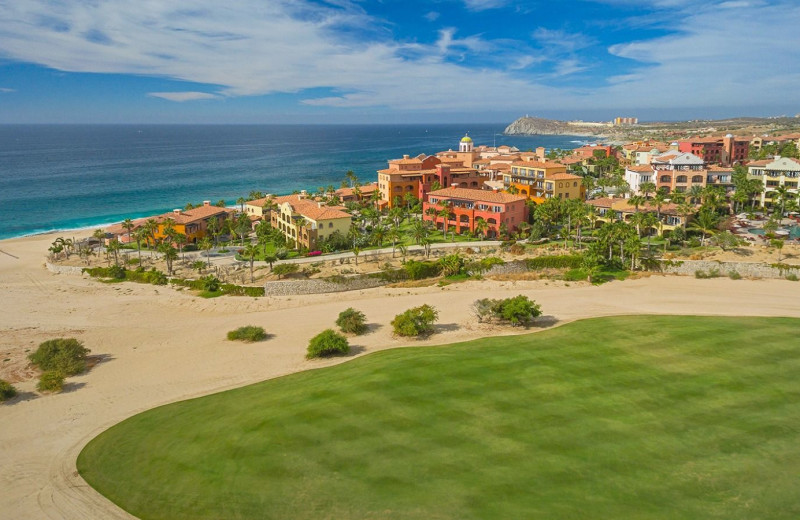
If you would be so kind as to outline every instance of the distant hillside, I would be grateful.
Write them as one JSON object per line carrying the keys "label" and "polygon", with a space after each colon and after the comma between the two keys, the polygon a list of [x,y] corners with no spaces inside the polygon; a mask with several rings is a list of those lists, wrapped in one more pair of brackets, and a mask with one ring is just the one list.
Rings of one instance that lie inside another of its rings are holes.
{"label": "distant hillside", "polygon": [[598,124],[584,124],[533,117],[523,117],[516,120],[505,129],[504,133],[508,135],[570,135],[593,136],[607,136],[610,130],[610,126]]}

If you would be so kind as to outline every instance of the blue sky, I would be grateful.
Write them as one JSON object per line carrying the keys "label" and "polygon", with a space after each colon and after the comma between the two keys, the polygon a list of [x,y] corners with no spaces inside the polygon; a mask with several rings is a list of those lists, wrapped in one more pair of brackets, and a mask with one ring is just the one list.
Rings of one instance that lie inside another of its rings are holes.
{"label": "blue sky", "polygon": [[800,3],[795,0],[649,0],[524,1],[508,0],[359,1],[355,0],[195,0],[186,3],[163,0],[0,0],[0,123],[254,123],[505,122],[525,114],[567,119],[609,119],[616,115],[638,116],[645,121],[800,113],[800,36]]}

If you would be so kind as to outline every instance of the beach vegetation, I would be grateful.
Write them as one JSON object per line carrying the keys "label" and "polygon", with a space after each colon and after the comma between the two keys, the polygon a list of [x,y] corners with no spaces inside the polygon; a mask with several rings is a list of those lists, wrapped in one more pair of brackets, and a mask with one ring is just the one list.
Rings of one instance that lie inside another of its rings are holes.
{"label": "beach vegetation", "polygon": [[473,312],[479,322],[484,322],[493,320],[508,323],[514,326],[527,325],[535,318],[541,315],[541,307],[526,296],[522,295],[503,299],[493,299],[485,298],[477,300],[473,303]]}
{"label": "beach vegetation", "polygon": [[309,343],[306,357],[309,359],[320,357],[331,357],[329,356],[348,354],[350,347],[346,337],[332,329],[327,329],[312,338]]}
{"label": "beach vegetation", "polygon": [[284,276],[296,273],[299,271],[299,266],[296,264],[292,264],[284,263],[278,265],[273,268],[272,272],[277,275],[279,280]]}
{"label": "beach vegetation", "polygon": [[366,318],[364,313],[351,307],[339,313],[336,324],[342,332],[359,335],[367,331]]}
{"label": "beach vegetation", "polygon": [[263,327],[257,326],[244,326],[227,333],[227,339],[232,341],[255,342],[261,341],[267,338],[267,334]]}
{"label": "beach vegetation", "polygon": [[62,392],[65,378],[64,373],[58,370],[49,370],[42,373],[37,384],[37,390],[41,392],[54,392],[52,393]]}
{"label": "beach vegetation", "polygon": [[46,371],[57,371],[67,376],[79,374],[85,370],[87,366],[87,357],[90,351],[83,343],[74,338],[58,338],[42,342],[35,352],[31,353],[28,357],[32,364],[41,370]]}
{"label": "beach vegetation", "polygon": [[7,381],[0,379],[0,402],[3,402],[16,396],[18,392],[12,384]]}
{"label": "beach vegetation", "polygon": [[221,282],[216,276],[212,275],[208,275],[200,279],[202,290],[209,292],[215,292],[219,291]]}
{"label": "beach vegetation", "polygon": [[409,309],[402,313],[395,316],[391,323],[394,333],[399,336],[410,337],[429,335],[434,332],[434,324],[438,318],[438,311],[433,307],[427,304]]}

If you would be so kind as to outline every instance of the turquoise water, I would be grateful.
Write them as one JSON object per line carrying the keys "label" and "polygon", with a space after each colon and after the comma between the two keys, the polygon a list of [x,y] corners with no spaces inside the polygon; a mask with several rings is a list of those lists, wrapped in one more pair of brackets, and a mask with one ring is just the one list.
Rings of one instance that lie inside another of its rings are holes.
{"label": "turquoise water", "polygon": [[572,136],[501,136],[505,124],[462,124],[458,125],[28,125],[0,125],[0,239],[48,231],[100,225],[155,214],[205,200],[225,200],[230,205],[253,190],[279,194],[333,184],[338,187],[347,170],[353,170],[363,183],[374,181],[388,159],[455,148],[466,131],[478,145],[510,145],[525,150],[543,146],[547,148],[573,148],[580,145],[583,138]]}
{"label": "turquoise water", "polygon": [[[789,233],[788,237],[791,239],[800,239],[800,226],[791,226],[787,228],[781,228],[784,229],[788,229]],[[765,235],[764,230],[760,228],[749,228],[748,231],[749,232],[756,235]]]}

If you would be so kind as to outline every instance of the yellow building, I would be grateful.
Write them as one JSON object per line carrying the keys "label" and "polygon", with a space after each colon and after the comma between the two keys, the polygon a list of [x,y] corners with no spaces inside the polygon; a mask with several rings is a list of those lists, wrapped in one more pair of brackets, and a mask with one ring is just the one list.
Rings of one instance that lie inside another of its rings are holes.
{"label": "yellow building", "polygon": [[798,191],[798,184],[800,181],[800,160],[786,157],[777,157],[773,159],[754,161],[748,164],[748,178],[761,180],[763,184],[763,190],[760,197],[761,206],[773,204],[777,195],[777,191],[780,187],[784,188],[790,193],[797,197]]}
{"label": "yellow building", "polygon": [[270,212],[270,222],[273,228],[280,230],[289,242],[294,243],[297,248],[306,248],[310,250],[315,250],[319,248],[324,240],[336,231],[347,236],[352,220],[351,214],[345,212],[343,207],[326,205],[308,198],[303,194],[278,197],[273,198],[277,208]]}
{"label": "yellow building", "polygon": [[206,236],[209,222],[213,219],[218,220],[218,229],[222,229],[222,222],[232,216],[236,210],[211,205],[209,201],[204,201],[202,206],[188,210],[176,209],[169,213],[163,214],[153,218],[159,224],[154,234],[157,241],[166,237],[166,230],[170,225],[175,232],[185,235],[188,243],[194,243]]}
{"label": "yellow building", "polygon": [[536,203],[540,203],[549,198],[577,198],[583,200],[585,196],[585,189],[580,176],[569,174],[565,165],[559,163],[546,161],[517,161],[512,163],[509,171],[503,173],[504,186],[507,190],[515,188],[518,193],[527,196]]}

